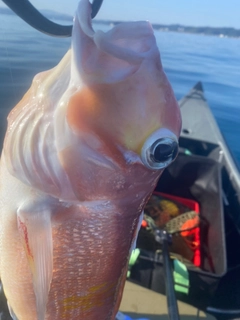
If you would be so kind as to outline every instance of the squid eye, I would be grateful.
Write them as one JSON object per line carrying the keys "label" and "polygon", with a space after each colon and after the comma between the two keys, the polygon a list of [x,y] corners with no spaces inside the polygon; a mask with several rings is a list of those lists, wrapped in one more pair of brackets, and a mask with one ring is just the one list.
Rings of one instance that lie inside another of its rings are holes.
{"label": "squid eye", "polygon": [[141,157],[142,161],[147,168],[154,170],[163,169],[167,167],[170,163],[174,161],[178,153],[178,141],[176,136],[172,132],[167,129],[160,129],[155,132],[147,139],[142,148]]}

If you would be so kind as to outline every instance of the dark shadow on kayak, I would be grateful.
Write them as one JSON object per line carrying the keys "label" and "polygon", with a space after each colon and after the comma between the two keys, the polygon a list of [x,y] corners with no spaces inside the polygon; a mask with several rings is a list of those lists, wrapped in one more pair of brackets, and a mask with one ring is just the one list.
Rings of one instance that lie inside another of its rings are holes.
{"label": "dark shadow on kayak", "polygon": [[[127,313],[127,315],[131,317],[133,320],[137,319],[156,320],[169,320],[169,316],[167,314],[161,315],[143,314],[131,313]],[[205,316],[203,316],[196,314],[196,316],[194,315],[181,315],[181,320],[186,320],[203,319],[209,319]]]}

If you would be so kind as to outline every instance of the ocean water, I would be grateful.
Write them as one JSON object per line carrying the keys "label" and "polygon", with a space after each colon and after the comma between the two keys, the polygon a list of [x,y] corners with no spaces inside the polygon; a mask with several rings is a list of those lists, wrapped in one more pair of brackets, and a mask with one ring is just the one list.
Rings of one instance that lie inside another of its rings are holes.
{"label": "ocean water", "polygon": [[[237,162],[240,166],[240,40],[231,38],[221,38],[210,36],[155,31],[156,39],[160,50],[164,69],[173,87],[177,99],[183,97],[198,81],[202,81],[208,103]],[[36,73],[54,67],[70,46],[70,38],[54,38],[40,33],[32,28],[15,16],[1,14],[0,19],[0,142],[1,144],[6,127],[6,117],[11,108],[19,101],[30,85],[33,77]],[[105,30],[110,27],[96,23],[95,28]]]}

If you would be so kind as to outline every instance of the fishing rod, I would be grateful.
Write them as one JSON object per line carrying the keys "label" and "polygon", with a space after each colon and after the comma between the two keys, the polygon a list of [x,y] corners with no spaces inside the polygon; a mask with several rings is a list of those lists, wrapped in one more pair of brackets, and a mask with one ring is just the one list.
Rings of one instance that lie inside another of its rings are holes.
{"label": "fishing rod", "polygon": [[[43,15],[27,0],[1,0],[12,10],[21,18],[31,26],[39,31],[51,36],[60,37],[70,37],[72,34],[72,25],[66,25],[66,26],[55,23],[48,19]],[[93,0],[92,4],[92,8],[91,19],[95,18],[101,7],[103,0]]]}

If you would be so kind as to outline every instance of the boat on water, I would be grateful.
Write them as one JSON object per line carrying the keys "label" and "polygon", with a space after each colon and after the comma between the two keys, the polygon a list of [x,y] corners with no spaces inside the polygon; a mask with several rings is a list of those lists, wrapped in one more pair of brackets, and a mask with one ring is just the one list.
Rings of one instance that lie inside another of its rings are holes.
{"label": "boat on water", "polygon": [[[212,314],[216,319],[235,319],[240,317],[240,252],[239,248],[240,242],[240,176],[238,168],[205,98],[202,84],[198,82],[179,102],[183,120],[182,131],[179,142],[180,150],[178,158],[170,167],[165,170],[155,190],[166,194],[193,200],[199,202],[201,219],[200,228],[200,262],[197,266],[192,263],[182,248],[173,248],[171,253],[173,260],[181,258],[187,269],[189,284],[187,292],[175,292],[177,299],[208,313]],[[165,293],[163,263],[161,259],[155,261],[156,254],[154,247],[150,245],[149,240],[140,229],[138,244],[141,254],[132,270],[131,280],[148,288],[160,293]],[[176,242],[180,243],[178,238]]]}

